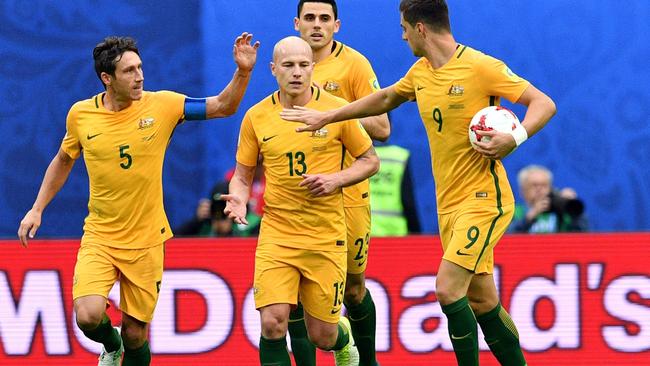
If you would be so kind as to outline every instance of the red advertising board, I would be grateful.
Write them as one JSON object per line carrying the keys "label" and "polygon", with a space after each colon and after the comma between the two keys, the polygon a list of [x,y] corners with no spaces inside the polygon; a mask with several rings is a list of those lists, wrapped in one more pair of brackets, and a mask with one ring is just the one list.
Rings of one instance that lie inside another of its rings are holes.
{"label": "red advertising board", "polygon": [[[495,276],[502,300],[518,326],[528,365],[650,365],[650,234],[599,234],[506,236],[497,247]],[[167,243],[165,272],[158,305],[150,331],[153,365],[258,365],[259,317],[253,305],[251,290],[255,243],[254,239],[174,239]],[[93,365],[96,361],[98,346],[84,337],[76,328],[71,303],[71,286],[78,241],[32,241],[28,249],[21,248],[17,241],[0,241],[0,365]],[[435,276],[441,253],[439,238],[430,236],[372,239],[367,278],[377,309],[377,339],[378,359],[383,366],[456,364],[443,317],[435,296]],[[109,315],[119,323],[119,292],[116,286],[111,293]],[[481,365],[499,365],[481,340]],[[331,354],[320,352],[318,365],[329,366],[334,364]]]}

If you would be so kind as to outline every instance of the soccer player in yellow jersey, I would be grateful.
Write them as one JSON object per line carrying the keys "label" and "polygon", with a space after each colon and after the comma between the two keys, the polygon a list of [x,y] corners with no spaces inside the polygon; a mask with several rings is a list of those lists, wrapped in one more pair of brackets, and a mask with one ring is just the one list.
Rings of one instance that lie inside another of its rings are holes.
{"label": "soccer player in yellow jersey", "polygon": [[[148,92],[143,89],[144,78],[142,64],[135,41],[128,37],[106,37],[93,51],[95,70],[106,91],[72,105],[67,117],[65,137],[57,154],[48,167],[35,202],[20,224],[18,235],[23,246],[27,246],[28,238],[33,238],[41,223],[42,212],[64,184],[76,160],[83,154],[90,181],[89,213],[85,220],[84,231],[74,272],[73,297],[77,324],[87,337],[104,345],[98,365],[119,365],[124,354],[123,366],[149,365],[151,357],[147,337],[147,324],[151,321],[160,288],[163,271],[164,242],[173,236],[163,208],[162,173],[164,155],[174,129],[184,120],[201,120],[227,116],[235,113],[245,92],[256,59],[259,43],[251,44],[252,35],[244,33],[235,40],[233,54],[237,69],[231,81],[219,95],[201,99],[189,98],[184,95],[169,91]],[[108,294],[116,280],[120,280],[120,309],[122,313],[121,335],[112,325],[105,312]]]}
{"label": "soccer player in yellow jersey", "polygon": [[[297,37],[288,37],[276,43],[271,68],[280,89],[249,109],[242,121],[236,158],[237,162],[235,172],[230,184],[230,194],[221,196],[227,201],[225,212],[238,223],[246,223],[246,205],[259,153],[262,157],[266,180],[265,205],[256,252],[254,283],[254,300],[261,317],[260,359],[261,365],[290,366],[291,362],[287,349],[286,338],[290,310],[300,298],[303,305],[309,339],[320,349],[334,351],[337,366],[358,364],[358,355],[347,319],[340,316],[345,285],[346,261],[346,229],[341,188],[366,179],[377,171],[379,163],[370,138],[357,120],[350,120],[306,134],[295,132],[295,123],[282,120],[279,114],[282,109],[297,105],[323,110],[340,107],[347,102],[323,91],[311,82],[313,65],[312,50],[305,41]],[[341,168],[345,149],[357,159],[347,168]]]}
{"label": "soccer player in yellow jersey", "polygon": [[[514,74],[503,62],[456,42],[451,32],[447,6],[445,0],[402,0],[400,4],[402,36],[418,59],[404,77],[395,84],[336,110],[321,112],[299,107],[284,110],[281,115],[284,119],[304,122],[308,126],[298,127],[299,131],[320,129],[331,122],[385,113],[410,100],[416,101],[428,135],[436,190],[440,234],[444,253],[437,274],[436,295],[447,318],[450,336],[459,366],[478,365],[477,322],[481,327],[488,345],[501,365],[526,365],[520,346],[517,330],[512,320],[500,303],[493,277],[493,249],[505,231],[513,215],[514,199],[504,168],[500,160],[544,126],[557,110],[550,98],[527,81]],[[509,133],[486,131],[480,134],[491,137],[490,142],[479,142],[473,147],[468,140],[468,124],[474,114],[485,106],[499,104],[502,97],[528,107],[521,127]]]}
{"label": "soccer player in yellow jersey", "polygon": [[[351,102],[379,90],[379,83],[370,63],[362,54],[342,43],[334,40],[334,35],[340,28],[336,0],[299,0],[297,8],[297,15],[294,19],[294,26],[300,37],[309,44],[313,51],[315,64],[312,80],[327,92]],[[370,212],[369,181],[365,180],[357,184],[343,189],[347,230],[348,262],[344,300],[352,330],[360,355],[360,366],[376,366],[375,347],[376,319],[375,306],[370,293],[365,287],[365,272],[368,261],[368,253],[370,241]],[[307,339],[301,305],[292,312],[289,327],[292,349],[297,366],[315,366],[315,348]],[[390,124],[386,114],[364,118],[360,121],[372,139],[385,141],[390,133]],[[344,167],[349,166],[355,158],[346,152]]]}

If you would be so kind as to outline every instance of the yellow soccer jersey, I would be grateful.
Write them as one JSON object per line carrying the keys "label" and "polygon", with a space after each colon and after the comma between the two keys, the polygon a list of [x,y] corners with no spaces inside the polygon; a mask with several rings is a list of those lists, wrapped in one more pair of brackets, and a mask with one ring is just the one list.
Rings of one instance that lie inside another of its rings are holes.
{"label": "yellow soccer jersey", "polygon": [[[325,59],[316,64],[313,72],[312,79],[316,84],[321,86],[327,92],[351,102],[366,96],[380,89],[376,76],[368,60],[359,52],[337,41],[333,52]],[[369,181],[365,180],[357,184],[343,189],[345,207],[354,207],[369,205]],[[344,167],[350,166],[355,159],[348,153],[345,158]]]}
{"label": "yellow soccer jersey", "polygon": [[[238,163],[254,167],[261,152],[265,169],[266,185],[264,196],[265,206],[259,236],[258,245],[270,243],[299,248],[326,251],[346,251],[346,226],[341,191],[322,197],[313,197],[306,187],[299,187],[303,174],[333,173],[341,170],[344,149],[356,157],[367,151],[373,143],[357,119],[333,124],[313,132],[296,132],[296,123],[282,120],[279,114],[283,108],[279,100],[279,92],[276,92],[248,110],[242,121],[236,158]],[[345,101],[323,92],[318,87],[312,87],[312,99],[305,107],[320,110],[330,110],[345,105]]]}
{"label": "yellow soccer jersey", "polygon": [[516,102],[530,83],[514,74],[503,62],[464,45],[459,45],[452,59],[442,67],[434,70],[425,58],[419,59],[411,68],[406,75],[395,84],[394,88],[397,93],[411,100],[415,99],[428,136],[431,153],[432,168],[436,186],[437,205],[439,213],[446,213],[455,210],[462,204],[489,202],[499,206],[515,202],[502,161],[486,159],[472,148],[468,138],[468,126],[471,119],[476,112],[489,105],[499,105],[501,96],[512,102]]}
{"label": "yellow soccer jersey", "polygon": [[143,248],[157,245],[173,236],[163,207],[162,174],[164,155],[174,128],[183,117],[185,96],[174,92],[162,91],[158,92],[144,92],[142,98],[124,110],[116,112],[107,110],[102,103],[104,92],[90,99],[78,102],[69,111],[66,123],[67,130],[61,146],[62,150],[76,160],[83,153],[89,179],[90,193],[88,207],[89,213],[85,220],[82,244],[86,242],[120,248]]}

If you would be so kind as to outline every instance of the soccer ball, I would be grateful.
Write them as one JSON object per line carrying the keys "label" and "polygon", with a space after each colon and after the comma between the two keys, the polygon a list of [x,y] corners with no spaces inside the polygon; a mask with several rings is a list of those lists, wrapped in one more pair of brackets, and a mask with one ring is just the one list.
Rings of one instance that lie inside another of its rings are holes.
{"label": "soccer ball", "polygon": [[507,108],[500,106],[490,106],[482,109],[474,115],[470,122],[468,130],[470,142],[473,144],[479,141],[484,142],[488,142],[491,137],[477,135],[474,131],[489,131],[494,130],[508,133],[514,130],[521,125],[519,120],[515,114]]}

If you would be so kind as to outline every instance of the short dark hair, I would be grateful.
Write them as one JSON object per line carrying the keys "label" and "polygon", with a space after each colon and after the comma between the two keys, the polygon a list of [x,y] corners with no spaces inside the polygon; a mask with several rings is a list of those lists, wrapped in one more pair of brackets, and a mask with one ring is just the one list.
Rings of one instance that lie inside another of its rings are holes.
{"label": "short dark hair", "polygon": [[316,3],[323,3],[331,5],[333,10],[334,18],[336,21],[338,18],[338,12],[337,7],[336,0],[300,0],[297,7],[297,17],[300,18],[300,15],[304,4],[309,2]]}
{"label": "short dark hair", "polygon": [[96,45],[93,51],[94,65],[97,76],[101,80],[101,73],[105,72],[111,75],[115,76],[116,64],[121,58],[122,54],[128,51],[134,52],[139,55],[139,51],[136,45],[136,41],[130,37],[108,36],[103,41]]}
{"label": "short dark hair", "polygon": [[439,32],[444,31],[451,32],[450,22],[448,12],[448,7],[445,0],[401,0],[399,9],[403,16],[404,20],[413,26],[418,22],[421,22],[429,25],[434,32]]}

